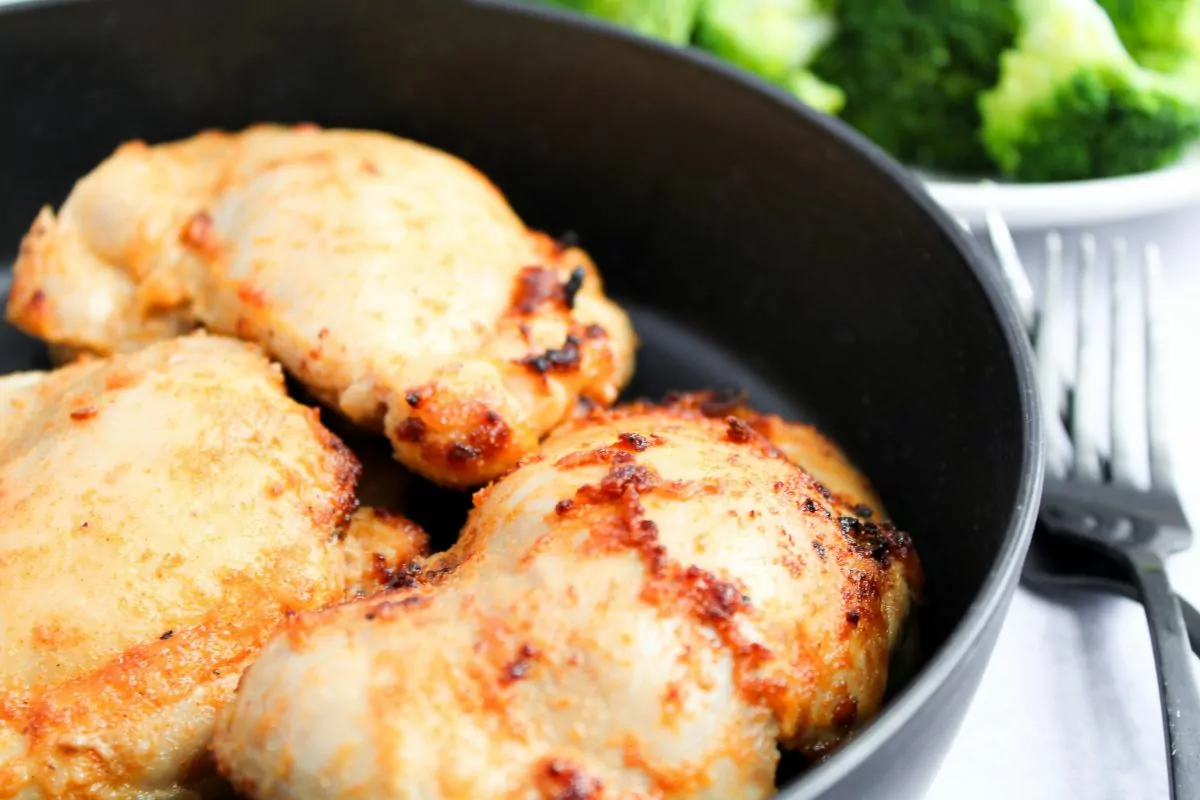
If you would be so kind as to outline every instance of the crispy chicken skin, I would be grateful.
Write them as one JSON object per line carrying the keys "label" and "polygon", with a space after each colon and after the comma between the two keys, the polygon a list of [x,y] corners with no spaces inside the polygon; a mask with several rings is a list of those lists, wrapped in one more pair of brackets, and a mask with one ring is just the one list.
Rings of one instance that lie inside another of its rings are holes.
{"label": "crispy chicken skin", "polygon": [[[428,560],[412,586],[288,620],[244,675],[235,699],[221,714],[213,746],[220,768],[242,792],[256,800],[335,798],[576,798],[763,798],[772,793],[779,743],[817,757],[833,748],[881,707],[889,657],[922,579],[911,539],[885,522],[867,483],[818,434],[733,407],[708,416],[703,398],[683,397],[664,407],[636,405],[571,421],[515,470],[479,493],[462,537],[453,550]],[[763,430],[803,465],[814,451],[819,471],[841,479],[837,495],[785,459]]]}
{"label": "crispy chicken skin", "polygon": [[57,215],[44,208],[22,244],[7,310],[9,321],[63,351],[105,353],[124,351],[201,326],[259,343],[318,398],[366,429],[386,432],[404,465],[449,486],[481,485],[511,467],[565,417],[580,396],[609,405],[632,372],[634,339],[628,319],[603,293],[600,277],[585,253],[527,229],[494,186],[467,164],[445,153],[382,133],[263,125],[238,133],[206,132],[188,140],[157,146],[128,142],[78,183]]}
{"label": "crispy chicken skin", "polygon": [[0,798],[181,798],[194,796],[216,777],[207,749],[217,708],[231,697],[241,672],[276,624],[290,614],[378,588],[376,576],[420,555],[425,536],[408,522],[354,510],[358,464],[337,438],[318,424],[317,414],[286,397],[281,372],[252,345],[225,338],[194,335],[149,346],[135,354],[92,360],[48,373],[25,373],[0,379],[0,640]]}

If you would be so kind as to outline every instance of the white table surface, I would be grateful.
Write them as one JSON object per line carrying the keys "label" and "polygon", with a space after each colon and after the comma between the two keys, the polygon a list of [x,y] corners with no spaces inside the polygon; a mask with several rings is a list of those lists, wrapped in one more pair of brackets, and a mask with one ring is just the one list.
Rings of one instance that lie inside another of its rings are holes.
{"label": "white table surface", "polygon": [[[1161,716],[1152,652],[1142,607],[1129,600],[1079,592],[1049,598],[1018,589],[992,660],[961,731],[928,798],[932,800],[1009,800],[1158,800],[1168,796]],[[1177,477],[1193,528],[1200,522],[1200,385],[1196,368],[1200,346],[1200,206],[1150,218],[1094,229],[1099,241],[1122,235],[1134,246],[1156,240],[1163,250],[1169,299],[1171,421]],[[1200,606],[1200,551],[1198,547],[1173,559],[1168,570],[1176,590]],[[1024,260],[1035,272],[1043,238],[1042,233],[1017,235]],[[1194,663],[1200,683],[1200,662]],[[1063,230],[1068,238],[1079,231]]]}

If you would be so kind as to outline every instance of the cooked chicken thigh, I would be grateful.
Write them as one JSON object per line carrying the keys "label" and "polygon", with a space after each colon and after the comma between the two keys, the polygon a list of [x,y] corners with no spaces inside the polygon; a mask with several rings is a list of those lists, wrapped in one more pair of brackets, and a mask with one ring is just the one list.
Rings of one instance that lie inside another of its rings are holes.
{"label": "cooked chicken thigh", "polygon": [[231,697],[242,670],[272,630],[285,616],[378,588],[378,576],[414,559],[424,545],[423,534],[404,520],[361,510],[351,523],[358,466],[350,452],[318,422],[316,413],[287,398],[281,373],[252,345],[221,337],[191,336],[150,346],[136,354],[93,360],[47,373],[26,373],[0,379],[0,626],[0,798],[188,798],[215,776],[207,749],[217,708]]}
{"label": "cooked chicken thigh", "polygon": [[[219,765],[241,791],[258,800],[336,798],[714,798],[764,798],[772,792],[779,742],[815,757],[835,746],[880,708],[892,648],[920,585],[922,572],[909,538],[885,522],[865,481],[818,434],[737,409],[706,417],[703,402],[684,397],[665,407],[633,406],[571,422],[510,474],[478,493],[464,534],[451,552],[431,558],[414,586],[288,620],[245,674],[235,699],[221,715],[213,745]],[[815,447],[818,469],[839,479],[839,497],[786,459],[758,429],[774,434],[802,464]]]}
{"label": "cooked chicken thigh", "polygon": [[23,242],[8,307],[10,321],[60,348],[105,354],[130,349],[201,326],[260,343],[316,396],[362,427],[387,433],[401,462],[438,482],[456,486],[478,485],[508,469],[566,415],[580,397],[611,404],[633,368],[633,336],[627,317],[605,297],[598,273],[584,252],[528,230],[485,177],[446,153],[382,133],[259,126],[237,134],[211,132],[164,146],[128,143],[78,183],[58,215],[44,209]]}

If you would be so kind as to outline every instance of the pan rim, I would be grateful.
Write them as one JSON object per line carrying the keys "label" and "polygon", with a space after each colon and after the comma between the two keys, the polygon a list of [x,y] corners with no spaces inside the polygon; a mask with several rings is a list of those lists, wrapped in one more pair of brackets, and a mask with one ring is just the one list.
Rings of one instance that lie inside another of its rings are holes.
{"label": "pan rim", "polygon": [[[1015,373],[1022,423],[1020,475],[1000,551],[970,604],[946,640],[900,693],[886,704],[865,729],[827,759],[780,789],[778,797],[788,800],[815,800],[864,767],[870,756],[902,731],[957,673],[981,645],[984,633],[1007,608],[1018,581],[1020,568],[1032,538],[1042,491],[1045,442],[1031,346],[1000,274],[986,263],[973,240],[925,190],[917,177],[848,125],[811,109],[781,89],[745,71],[694,48],[676,46],[635,34],[612,24],[575,13],[515,0],[449,0],[457,5],[528,18],[581,31],[687,64],[709,79],[724,80],[771,103],[834,140],[841,141],[933,221],[950,240],[984,294],[1008,348],[1008,360]],[[0,19],[8,15],[35,12],[52,7],[104,2],[108,0],[14,0],[0,5]],[[5,290],[11,273],[6,265],[0,277],[0,290]]]}

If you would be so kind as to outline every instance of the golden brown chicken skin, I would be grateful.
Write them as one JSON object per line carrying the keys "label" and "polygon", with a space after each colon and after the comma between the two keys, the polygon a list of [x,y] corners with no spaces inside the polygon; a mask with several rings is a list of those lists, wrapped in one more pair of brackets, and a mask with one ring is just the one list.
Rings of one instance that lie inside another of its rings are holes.
{"label": "golden brown chicken skin", "polygon": [[[886,523],[864,479],[841,461],[834,470],[862,514],[844,514],[830,490],[787,459],[758,428],[770,430],[802,465],[818,438],[736,408],[708,417],[698,398],[680,398],[667,407],[639,405],[585,416],[552,435],[537,454],[479,494],[460,541],[450,552],[429,559],[415,585],[287,621],[245,675],[235,699],[222,713],[213,745],[221,769],[243,793],[258,800],[337,798],[707,798],[729,800],[770,796],[780,743],[816,757],[836,746],[880,709],[892,648],[920,586],[920,565],[909,538]],[[822,440],[817,462],[828,468],[831,454]]]}
{"label": "golden brown chicken skin", "polygon": [[0,798],[184,798],[199,795],[216,780],[208,750],[216,710],[231,697],[239,676],[270,632],[285,616],[379,588],[379,578],[423,553],[425,535],[405,520],[354,508],[358,464],[340,442],[318,423],[316,414],[285,396],[282,373],[254,346],[224,337],[192,336],[149,346],[136,354],[94,360],[46,373],[28,373],[0,379],[0,730]]}
{"label": "golden brown chicken skin", "polygon": [[57,215],[44,209],[22,244],[7,312],[12,323],[65,352],[121,353],[199,326],[259,343],[316,397],[364,428],[387,433],[401,462],[431,479],[452,486],[480,485],[511,467],[564,418],[580,397],[610,405],[632,371],[634,339],[627,317],[604,295],[599,274],[585,253],[527,229],[494,186],[469,166],[448,154],[383,133],[261,125],[236,134],[209,132],[169,145],[126,144],[78,183]]}

